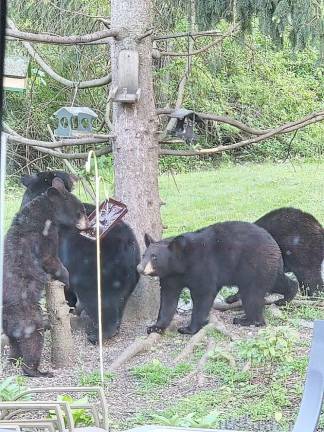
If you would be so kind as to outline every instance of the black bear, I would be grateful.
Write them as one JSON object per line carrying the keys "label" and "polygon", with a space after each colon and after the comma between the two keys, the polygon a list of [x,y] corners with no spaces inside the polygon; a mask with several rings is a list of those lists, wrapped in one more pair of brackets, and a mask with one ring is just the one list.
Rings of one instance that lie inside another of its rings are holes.
{"label": "black bear", "polygon": [[[103,334],[106,339],[116,334],[120,326],[124,308],[129,297],[137,284],[139,276],[136,269],[140,259],[139,245],[131,228],[125,222],[118,222],[101,241],[101,272],[102,298]],[[96,343],[98,339],[98,327],[96,249],[96,243],[80,235],[76,230],[68,228],[61,228],[59,235],[59,254],[60,258],[70,273],[70,291],[65,294],[70,306],[75,306],[77,300],[77,309],[86,322],[86,331],[90,342]],[[67,190],[71,191],[76,178],[62,171],[47,171],[31,175],[27,175],[22,178],[22,183],[27,187],[22,202],[23,206],[31,199],[47,190],[51,185],[53,178],[57,176],[63,180]],[[84,204],[88,216],[96,208],[91,204]],[[70,294],[71,290],[75,294],[75,298]]]}
{"label": "black bear", "polygon": [[47,372],[42,372],[38,369],[42,352],[44,327],[42,311],[40,304],[41,297],[46,283],[50,280],[51,276],[69,286],[69,273],[58,258],[58,232],[59,226],[74,227],[79,230],[88,228],[88,221],[84,207],[78,199],[66,191],[64,184],[61,179],[55,178],[53,182],[53,187],[49,188],[46,193],[34,199],[15,216],[5,239],[3,293],[3,331],[8,337],[11,350],[10,357],[13,361],[22,358],[22,371],[29,376],[52,376]]}
{"label": "black bear", "polygon": [[[324,230],[320,223],[310,214],[294,208],[278,208],[266,214],[254,223],[267,230],[277,242],[281,250],[284,263],[284,271],[294,273],[301,287],[303,286],[304,294],[313,295],[315,291],[323,289],[324,283]],[[226,302],[231,303],[239,299],[239,293],[227,297]]]}
{"label": "black bear", "polygon": [[159,314],[156,324],[148,328],[148,332],[161,332],[168,326],[175,312],[180,294],[183,288],[189,288],[193,303],[193,308],[190,326],[179,328],[180,333],[194,334],[206,324],[211,307],[218,292],[224,286],[238,286],[246,317],[240,318],[235,318],[234,323],[242,325],[255,325],[259,326],[265,324],[263,314],[265,293],[273,291],[284,294],[285,300],[290,301],[296,294],[298,287],[298,283],[288,278],[283,272],[283,265],[281,253],[277,244],[268,232],[256,225],[245,222],[226,222],[215,224],[191,233],[186,233],[177,237],[154,242],[148,235],[144,236],[147,248],[137,270],[144,275],[160,277],[161,297]]}

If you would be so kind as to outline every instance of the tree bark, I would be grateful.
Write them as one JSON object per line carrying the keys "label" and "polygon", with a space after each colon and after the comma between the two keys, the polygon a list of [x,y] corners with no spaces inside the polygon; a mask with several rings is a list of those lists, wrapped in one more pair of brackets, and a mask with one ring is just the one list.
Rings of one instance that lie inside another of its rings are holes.
{"label": "tree bark", "polygon": [[[158,186],[158,149],[157,124],[153,88],[152,65],[152,41],[150,36],[146,37],[138,42],[137,38],[145,33],[148,29],[152,28],[152,0],[111,0],[111,20],[113,28],[123,28],[127,37],[112,41],[112,84],[113,88],[118,85],[118,55],[122,49],[133,49],[139,52],[139,85],[141,89],[141,99],[134,104],[113,103],[113,119],[115,139],[113,147],[115,178],[115,196],[127,205],[129,211],[126,220],[133,229],[140,245],[141,251],[144,251],[144,232],[148,233],[156,239],[160,239],[162,230],[160,211],[160,202]],[[158,284],[148,278],[141,278],[139,283],[128,303],[125,313],[125,318],[133,321],[151,319],[155,319],[157,314],[159,290]]]}
{"label": "tree bark", "polygon": [[70,323],[69,307],[66,302],[64,292],[64,286],[60,281],[53,280],[46,286],[46,299],[47,309],[51,330],[51,337],[52,341],[51,346],[51,360],[55,368],[67,367],[72,364],[73,352],[73,344]]}

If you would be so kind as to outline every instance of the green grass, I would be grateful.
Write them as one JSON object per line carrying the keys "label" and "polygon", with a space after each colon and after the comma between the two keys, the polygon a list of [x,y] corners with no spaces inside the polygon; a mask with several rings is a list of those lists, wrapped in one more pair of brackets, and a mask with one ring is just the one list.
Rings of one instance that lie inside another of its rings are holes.
{"label": "green grass", "polygon": [[[96,372],[86,373],[82,373],[79,378],[79,384],[82,386],[97,386],[101,384],[101,377],[99,372],[95,371]],[[114,377],[114,374],[110,372],[106,372],[105,374],[104,372],[104,382],[107,383],[112,381]]]}
{"label": "green grass", "polygon": [[[262,164],[230,165],[210,171],[179,174],[174,177],[166,175],[161,176],[159,180],[161,198],[168,204],[162,207],[162,216],[164,224],[168,227],[164,232],[164,236],[169,236],[203,227],[218,221],[231,220],[240,220],[253,221],[272,209],[283,206],[293,206],[310,212],[324,224],[324,208],[322,204],[324,197],[323,181],[324,177],[324,162],[297,162],[292,163]],[[19,209],[23,189],[7,188],[6,197],[5,225],[7,230],[14,214]],[[105,183],[102,187],[102,199],[112,186]],[[80,186],[75,193],[86,200],[83,190]]]}
{"label": "green grass", "polygon": [[251,164],[240,166],[230,166],[211,171],[177,175],[174,179],[170,176],[165,175],[160,178],[160,184],[161,198],[168,204],[162,207],[163,221],[168,227],[164,235],[169,236],[203,227],[218,221],[233,220],[240,220],[253,221],[272,209],[284,206],[295,206],[311,213],[323,223],[324,219],[324,208],[322,204],[324,196],[323,184],[324,178],[324,162],[315,163],[295,162],[293,167],[290,163],[280,164]]}
{"label": "green grass", "polygon": [[132,374],[146,390],[156,386],[162,386],[170,384],[174,379],[182,377],[191,371],[192,367],[186,363],[181,363],[173,367],[168,367],[164,365],[158,360],[154,360],[141,366],[134,367],[131,371]]}

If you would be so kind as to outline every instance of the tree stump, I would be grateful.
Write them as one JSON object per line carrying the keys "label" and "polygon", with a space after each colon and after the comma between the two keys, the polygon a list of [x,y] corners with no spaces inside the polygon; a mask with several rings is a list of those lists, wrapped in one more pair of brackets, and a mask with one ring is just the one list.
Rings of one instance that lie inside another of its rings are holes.
{"label": "tree stump", "polygon": [[73,345],[70,321],[69,307],[66,302],[64,292],[64,284],[53,279],[46,287],[46,299],[47,309],[51,330],[51,360],[55,368],[67,367],[72,364],[73,350]]}

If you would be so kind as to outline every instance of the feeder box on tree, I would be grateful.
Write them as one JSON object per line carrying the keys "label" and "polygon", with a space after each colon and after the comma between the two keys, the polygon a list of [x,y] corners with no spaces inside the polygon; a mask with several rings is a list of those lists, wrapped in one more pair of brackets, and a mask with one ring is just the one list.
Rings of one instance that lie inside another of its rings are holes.
{"label": "feeder box on tree", "polygon": [[9,56],[5,58],[4,67],[3,88],[8,91],[22,92],[26,90],[27,86],[28,78],[30,75],[30,69],[29,58],[25,57]]}
{"label": "feeder box on tree", "polygon": [[131,104],[135,103],[139,100],[141,91],[139,87],[139,56],[137,51],[133,50],[123,50],[119,52],[118,63],[118,74],[117,78],[118,86],[114,87],[111,92],[111,98],[114,102],[127,103]]}
{"label": "feeder box on tree", "polygon": [[62,107],[53,114],[58,120],[58,127],[54,131],[54,136],[62,138],[78,137],[84,135],[88,135],[92,133],[93,127],[93,122],[98,116],[94,111],[87,107]]}
{"label": "feeder box on tree", "polygon": [[169,131],[169,135],[177,137],[182,139],[188,143],[192,143],[197,141],[197,136],[194,132],[194,128],[195,124],[203,123],[203,121],[194,111],[183,108],[180,108],[173,111],[168,116],[176,119],[176,123],[174,127]]}

